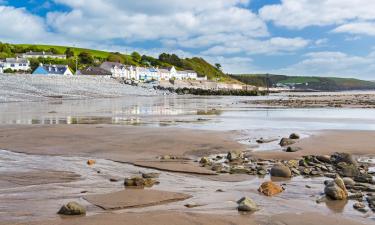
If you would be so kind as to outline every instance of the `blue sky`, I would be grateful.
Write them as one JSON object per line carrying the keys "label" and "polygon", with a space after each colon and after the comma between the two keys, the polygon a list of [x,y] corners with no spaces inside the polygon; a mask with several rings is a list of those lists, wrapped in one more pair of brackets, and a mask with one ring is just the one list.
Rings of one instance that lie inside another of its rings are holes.
{"label": "blue sky", "polygon": [[204,1],[196,0],[184,1],[168,0],[0,0],[0,41],[15,43],[38,43],[79,46],[112,51],[125,52],[138,51],[144,54],[156,56],[162,52],[176,53],[182,57],[200,56],[212,63],[221,63],[225,72],[232,73],[276,73],[280,74],[355,77],[364,79],[375,80],[375,1],[357,0],[211,0]]}

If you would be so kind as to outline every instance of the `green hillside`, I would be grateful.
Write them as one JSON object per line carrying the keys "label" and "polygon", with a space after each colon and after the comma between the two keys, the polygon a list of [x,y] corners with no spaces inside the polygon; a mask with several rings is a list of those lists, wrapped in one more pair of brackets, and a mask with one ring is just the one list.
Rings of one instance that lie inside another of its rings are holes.
{"label": "green hillside", "polygon": [[33,71],[40,63],[63,64],[69,65],[72,70],[75,71],[76,63],[78,59],[78,70],[90,66],[97,66],[106,61],[117,62],[130,65],[139,66],[153,66],[163,68],[175,66],[177,70],[193,70],[197,72],[198,76],[207,76],[208,79],[223,82],[230,82],[238,83],[238,81],[225,74],[219,69],[210,64],[202,58],[187,58],[183,59],[174,54],[163,53],[157,58],[151,57],[153,56],[141,55],[137,52],[127,55],[116,52],[111,52],[89,49],[73,47],[49,45],[17,44],[0,43],[0,58],[15,57],[17,53],[22,53],[30,51],[48,51],[57,54],[65,54],[69,57],[65,60],[43,59],[31,59],[31,67]]}
{"label": "green hillside", "polygon": [[244,74],[240,75],[231,75],[231,77],[240,81],[247,84],[256,86],[263,87],[267,86],[267,82],[269,87],[275,87],[284,85],[293,87],[297,90],[308,90],[329,91],[352,90],[371,90],[375,89],[375,82],[368,81],[351,78],[325,77],[298,76],[292,76],[269,74]]}

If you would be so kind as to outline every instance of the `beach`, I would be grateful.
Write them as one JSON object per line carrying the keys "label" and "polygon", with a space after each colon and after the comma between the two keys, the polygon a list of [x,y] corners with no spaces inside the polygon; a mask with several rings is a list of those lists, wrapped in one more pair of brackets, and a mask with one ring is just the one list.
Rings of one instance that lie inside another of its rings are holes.
{"label": "beach", "polygon": [[[322,224],[373,224],[375,218],[374,211],[361,212],[353,208],[356,199],[318,202],[324,195],[325,181],[332,179],[325,176],[295,175],[286,179],[277,179],[269,174],[270,167],[279,162],[290,163],[309,155],[320,156],[333,155],[337,152],[350,154],[360,163],[366,159],[371,170],[375,165],[370,163],[374,160],[375,128],[372,108],[362,106],[337,108],[325,106],[296,109],[288,106],[279,107],[258,105],[261,101],[280,98],[280,95],[256,97],[204,97],[155,94],[146,96],[139,95],[105,96],[85,96],[77,99],[65,98],[57,99],[51,98],[34,101],[28,100],[0,104],[0,175],[0,224],[106,224],[111,225],[126,224],[289,224],[316,224],[318,218]],[[157,173],[159,184],[139,189],[124,188],[124,179],[147,173]],[[62,205],[73,200],[86,208],[86,216],[63,216],[56,214]],[[282,193],[267,197],[258,191],[259,185],[269,180],[283,187]],[[233,155],[240,151],[243,155],[239,162],[234,161],[230,172],[218,172],[211,167],[216,164],[228,164],[228,151]],[[238,212],[237,201],[246,196],[257,202],[258,210],[250,213]],[[293,133],[297,133],[299,137],[292,146],[297,152],[285,152],[285,147],[279,145],[280,139]],[[264,165],[266,174],[258,175],[259,168],[244,170],[241,165]],[[210,165],[201,164],[206,156]],[[370,197],[372,191],[363,191]]]}

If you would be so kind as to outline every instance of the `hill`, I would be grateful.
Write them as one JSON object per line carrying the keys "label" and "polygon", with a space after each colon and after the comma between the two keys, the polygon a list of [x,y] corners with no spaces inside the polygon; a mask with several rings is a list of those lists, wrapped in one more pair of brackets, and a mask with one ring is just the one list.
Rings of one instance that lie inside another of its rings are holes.
{"label": "hill", "polygon": [[375,83],[370,81],[361,80],[352,78],[325,77],[298,76],[292,76],[269,74],[243,74],[241,75],[231,75],[231,77],[239,81],[250,85],[254,85],[260,87],[266,87],[268,82],[268,87],[290,87],[296,90],[305,90],[328,91],[333,91],[356,90],[375,90]]}
{"label": "hill", "polygon": [[75,71],[76,63],[76,59],[78,59],[78,70],[93,65],[99,65],[105,61],[117,62],[129,65],[140,66],[170,67],[175,66],[177,70],[193,70],[197,72],[198,76],[207,76],[209,80],[213,80],[222,82],[239,83],[238,81],[233,79],[228,75],[224,74],[220,69],[213,66],[202,58],[195,57],[193,58],[180,58],[174,54],[163,53],[157,58],[145,55],[141,55],[137,52],[134,52],[128,55],[117,52],[110,52],[83,48],[63,46],[49,45],[19,44],[0,43],[0,58],[13,57],[18,53],[22,53],[30,51],[48,51],[57,54],[65,54],[69,57],[65,60],[41,59],[34,59],[30,60],[32,70],[36,68],[40,63],[65,64],[69,65],[72,70]]}

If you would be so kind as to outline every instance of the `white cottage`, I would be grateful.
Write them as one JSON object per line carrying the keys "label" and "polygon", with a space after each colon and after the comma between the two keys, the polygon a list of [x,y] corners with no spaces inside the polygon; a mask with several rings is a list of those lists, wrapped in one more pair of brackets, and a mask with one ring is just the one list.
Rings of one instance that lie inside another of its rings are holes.
{"label": "white cottage", "polygon": [[3,61],[0,62],[0,67],[4,68],[3,69],[3,70],[10,69],[20,71],[26,71],[30,70],[30,62],[25,58],[21,58],[15,57],[17,58],[7,58]]}

